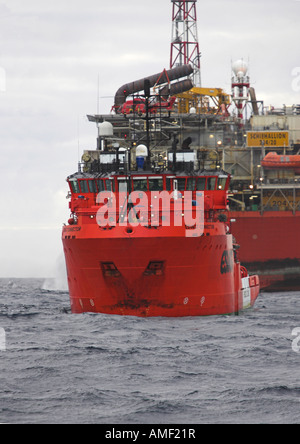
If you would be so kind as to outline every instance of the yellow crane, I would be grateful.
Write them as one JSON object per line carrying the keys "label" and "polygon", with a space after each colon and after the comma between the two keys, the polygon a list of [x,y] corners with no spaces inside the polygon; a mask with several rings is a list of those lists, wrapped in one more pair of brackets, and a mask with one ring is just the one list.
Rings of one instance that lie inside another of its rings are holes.
{"label": "yellow crane", "polygon": [[[193,107],[196,111],[196,113],[213,114],[228,114],[227,110],[231,102],[231,96],[227,94],[220,88],[209,88],[195,87],[190,90],[186,92],[175,95],[178,99],[178,112],[184,114],[189,113]],[[214,104],[211,107],[210,98]]]}

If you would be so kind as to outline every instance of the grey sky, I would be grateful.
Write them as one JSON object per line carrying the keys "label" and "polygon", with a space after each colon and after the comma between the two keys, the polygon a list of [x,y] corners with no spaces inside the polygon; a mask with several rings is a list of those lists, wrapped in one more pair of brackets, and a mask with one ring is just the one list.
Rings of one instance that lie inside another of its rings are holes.
{"label": "grey sky", "polygon": [[[95,146],[96,128],[88,122],[85,115],[97,112],[97,85],[99,76],[100,85],[99,96],[100,112],[109,113],[116,90],[123,84],[160,71],[169,66],[171,31],[171,0],[112,0],[108,2],[101,0],[54,0],[50,2],[42,0],[0,0],[0,144],[1,148],[0,179],[1,189],[0,252],[0,276],[53,276],[56,262],[62,251],[60,236],[61,226],[69,217],[65,177],[77,170],[78,152]],[[243,1],[197,0],[199,42],[202,54],[202,85],[209,87],[222,87],[230,94],[231,61],[242,57],[250,62],[250,76],[258,99],[275,106],[300,104],[300,94],[292,74],[300,64],[299,42],[300,1],[292,0]]]}

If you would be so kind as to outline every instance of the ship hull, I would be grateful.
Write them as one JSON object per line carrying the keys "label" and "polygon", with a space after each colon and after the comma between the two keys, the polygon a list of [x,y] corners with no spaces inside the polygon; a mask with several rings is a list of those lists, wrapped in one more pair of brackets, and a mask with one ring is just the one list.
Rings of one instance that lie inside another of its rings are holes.
{"label": "ship hull", "polygon": [[300,291],[300,238],[299,234],[300,220],[300,212],[295,213],[278,211],[266,212],[262,215],[258,212],[240,212],[231,212],[232,225],[231,228],[232,232],[240,246],[239,254],[239,258],[249,271],[259,275],[262,289],[272,291],[282,291],[287,290],[296,291]]}
{"label": "ship hull", "polygon": [[63,242],[67,268],[72,313],[91,312],[148,317],[155,316],[179,317],[184,316],[203,316],[235,313],[254,304],[259,292],[259,283],[257,278],[248,278],[246,285],[241,278],[240,264],[234,262],[233,253],[232,236],[224,234],[211,236],[207,235],[197,238],[188,238],[178,233],[174,236],[170,235],[170,230],[162,228],[156,230],[139,227],[129,234],[120,227],[115,227],[111,232],[100,230],[93,236],[93,229],[88,232],[83,229],[70,236],[70,230],[75,228],[69,227],[63,231]]}

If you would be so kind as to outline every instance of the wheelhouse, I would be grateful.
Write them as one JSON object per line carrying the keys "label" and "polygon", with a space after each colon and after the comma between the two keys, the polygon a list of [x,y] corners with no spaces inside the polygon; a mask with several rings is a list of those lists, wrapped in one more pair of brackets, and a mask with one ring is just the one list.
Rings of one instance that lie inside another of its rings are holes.
{"label": "wheelhouse", "polygon": [[229,189],[230,175],[218,173],[214,175],[176,175],[171,173],[163,174],[126,174],[107,175],[100,177],[94,177],[80,173],[72,176],[67,179],[71,192],[69,196],[71,197],[70,208],[73,213],[81,208],[86,209],[99,204],[97,198],[100,192],[108,192],[115,193],[118,199],[118,193],[128,193],[137,192],[146,193],[149,199],[151,193],[160,193],[164,191],[171,193],[176,193],[176,199],[180,197],[184,198],[186,193],[191,192],[193,201],[197,199],[197,193],[203,192],[205,197],[205,208],[208,210],[222,211],[227,209],[228,187]]}
{"label": "wheelhouse", "polygon": [[160,191],[198,191],[224,191],[228,190],[229,184],[229,175],[203,176],[178,176],[165,174],[163,175],[118,175],[110,177],[101,178],[81,177],[74,177],[68,178],[69,187],[72,194],[97,194],[104,191],[109,191],[113,192],[124,191],[125,187],[129,191],[139,191],[143,192]]}

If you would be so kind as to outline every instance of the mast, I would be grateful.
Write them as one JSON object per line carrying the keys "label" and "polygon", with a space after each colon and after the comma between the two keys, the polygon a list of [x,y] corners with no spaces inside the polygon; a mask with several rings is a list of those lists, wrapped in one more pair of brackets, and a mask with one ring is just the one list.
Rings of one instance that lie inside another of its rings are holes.
{"label": "mast", "polygon": [[201,54],[199,48],[197,25],[197,15],[196,6],[197,0],[183,0],[185,1],[170,0],[173,5],[172,18],[172,39],[171,44],[170,67],[171,68],[184,65],[190,65],[194,68],[193,82],[196,87],[201,87],[201,71],[200,62]]}

